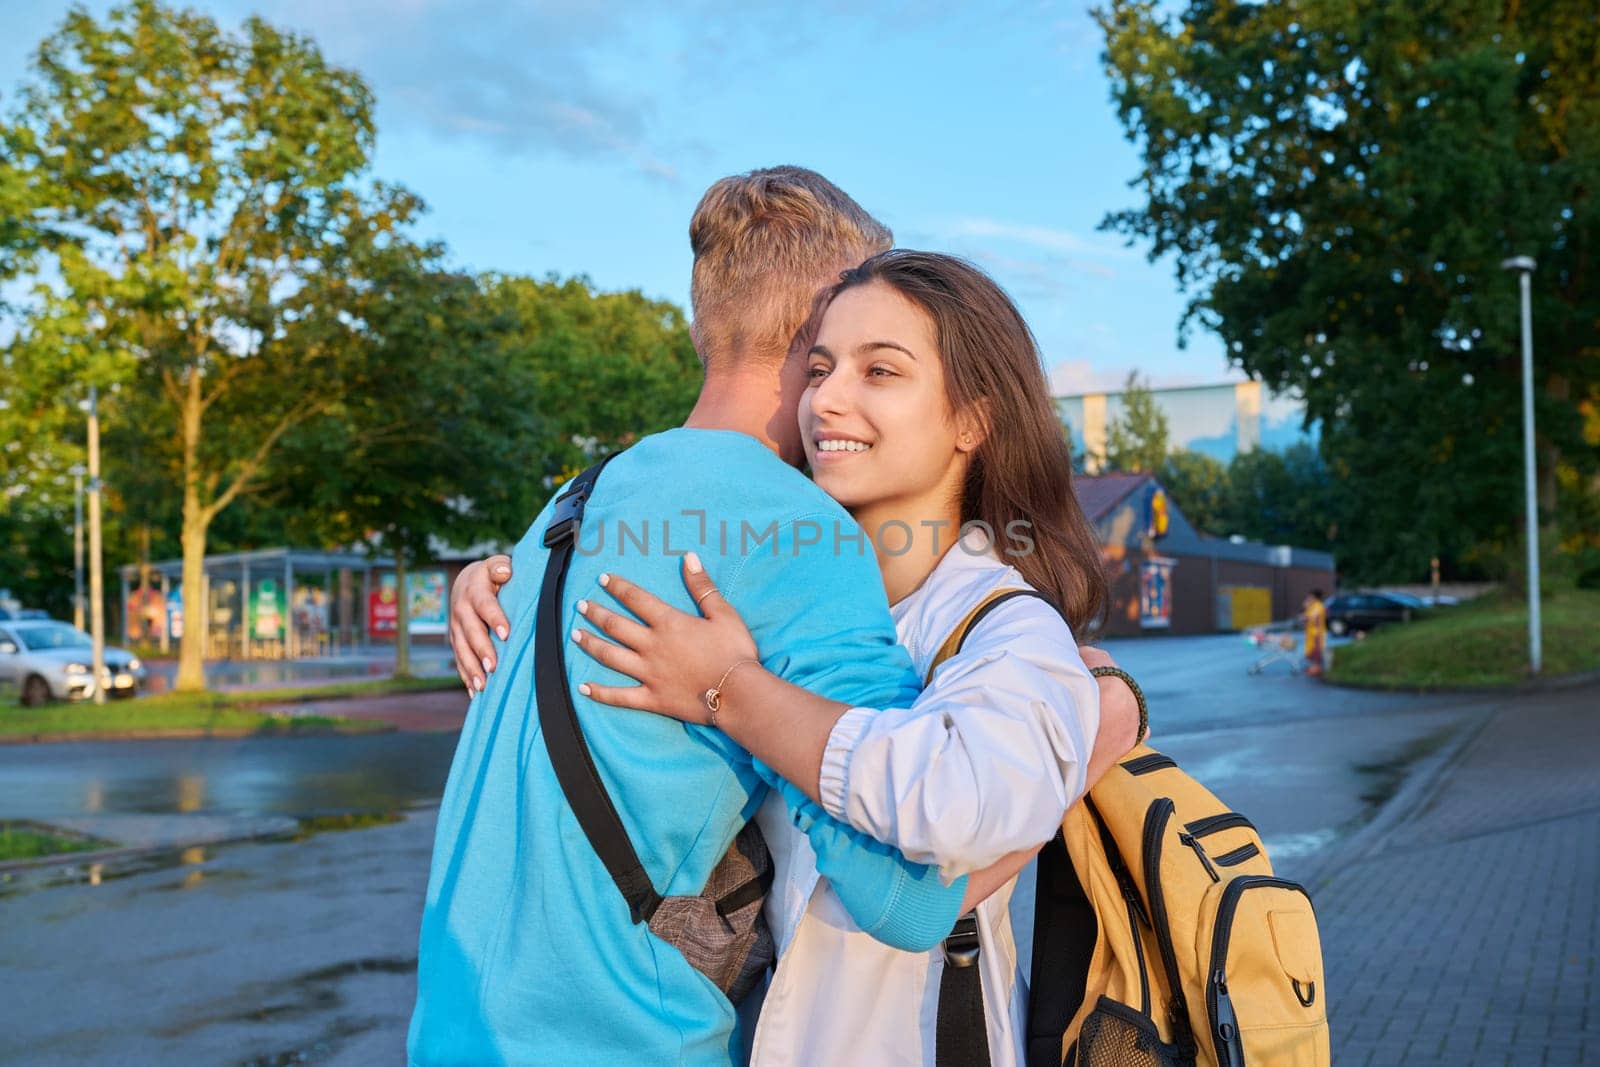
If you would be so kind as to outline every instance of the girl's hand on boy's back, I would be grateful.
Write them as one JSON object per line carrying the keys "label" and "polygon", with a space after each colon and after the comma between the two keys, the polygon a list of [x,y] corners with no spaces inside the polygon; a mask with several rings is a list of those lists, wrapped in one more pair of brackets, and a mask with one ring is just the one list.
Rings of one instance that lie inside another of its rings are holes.
{"label": "girl's hand on boy's back", "polygon": [[737,665],[760,671],[756,642],[738,612],[723,598],[695,553],[687,553],[681,565],[686,588],[698,607],[698,614],[685,613],[618,575],[601,575],[602,590],[628,611],[624,614],[587,599],[579,601],[578,611],[600,634],[577,628],[572,635],[582,649],[598,662],[632,678],[638,686],[609,686],[591,682],[580,685],[579,692],[602,703],[656,713],[692,723],[712,725],[712,711],[705,698],[707,691],[726,683]]}
{"label": "girl's hand on boy's back", "polygon": [[481,692],[485,688],[487,675],[493,671],[496,663],[496,652],[490,630],[504,641],[509,635],[509,624],[498,603],[499,589],[511,579],[511,559],[505,555],[494,555],[464,566],[453,584],[450,599],[449,638],[458,674],[471,693]]}

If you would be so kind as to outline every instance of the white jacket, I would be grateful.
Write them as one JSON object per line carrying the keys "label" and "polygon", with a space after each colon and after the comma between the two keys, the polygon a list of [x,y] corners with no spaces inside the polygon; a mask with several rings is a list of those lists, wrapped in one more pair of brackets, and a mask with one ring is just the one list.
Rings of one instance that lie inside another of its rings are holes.
{"label": "white jacket", "polygon": [[[829,812],[953,878],[1051,838],[1070,803],[1082,795],[1088,758],[1099,724],[1098,689],[1064,620],[1038,598],[1022,597],[998,606],[970,636],[961,654],[942,665],[912,708],[851,710],[836,724],[824,755],[820,797]],[[751,1062],[762,1067],[856,1064],[932,1066],[942,951],[910,953],[890,948],[862,933],[818,873],[806,837],[795,832],[781,801],[771,796],[757,815],[775,859],[775,882],[766,907],[780,956],[753,1038]],[[980,966],[993,1067],[1021,1065],[1033,925],[1034,864],[979,906]],[[971,609],[994,589],[1027,587],[1019,573],[970,538],[949,550],[923,586],[893,607],[898,635],[924,676],[939,647]]]}

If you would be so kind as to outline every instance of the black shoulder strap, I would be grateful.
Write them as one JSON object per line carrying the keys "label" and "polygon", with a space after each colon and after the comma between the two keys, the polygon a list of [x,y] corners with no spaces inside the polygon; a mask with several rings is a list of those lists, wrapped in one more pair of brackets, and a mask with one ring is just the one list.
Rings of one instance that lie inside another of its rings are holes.
{"label": "black shoulder strap", "polygon": [[603,468],[616,452],[574,478],[558,500],[543,540],[550,552],[536,611],[535,683],[539,717],[546,748],[562,790],[588,840],[627,901],[633,922],[648,922],[662,901],[635,851],[583,737],[569,691],[563,651],[566,628],[560,615],[565,581],[587,501]]}
{"label": "black shoulder strap", "polygon": [[1041,600],[1055,609],[1054,602],[1038,591],[1031,589],[1013,589],[994,597],[986,603],[968,619],[954,652],[959,653],[967,638],[975,629],[979,623],[997,608],[1008,601],[1020,597],[1033,597]]}
{"label": "black shoulder strap", "polygon": [[1093,950],[1099,936],[1099,922],[1069,856],[1060,832],[1038,854],[1035,911],[1026,1040],[1026,1067],[1061,1067],[1065,1032],[1083,1003]]}
{"label": "black shoulder strap", "polygon": [[[1090,960],[1098,934],[1098,923],[1058,832],[1038,855],[1032,959],[1025,1054],[1028,1067],[1060,1067],[1062,1038],[1083,999]],[[986,1041],[981,988],[975,978],[963,981],[947,969],[940,991],[937,1030],[939,1039],[936,1052],[937,1064],[988,1063],[986,1047],[981,1060],[971,1051],[974,1028],[979,1041]],[[1031,595],[1060,610],[1047,596],[1033,589],[1014,589],[992,598],[967,620],[954,650],[958,653],[968,637],[988,614],[1010,599]],[[959,924],[951,940],[962,931]]]}
{"label": "black shoulder strap", "polygon": [[[978,962],[979,942],[974,911],[961,917],[944,944],[946,964],[941,977],[937,1007],[935,1057],[936,1067],[986,1067],[991,1062]],[[1032,596],[1050,603],[1043,595],[1032,589],[1014,589],[998,594],[985,602],[966,619],[953,648],[943,647],[936,662],[959,653],[967,638],[986,617],[1003,603],[1019,597]],[[1035,914],[1036,931],[1045,918],[1042,900]]]}

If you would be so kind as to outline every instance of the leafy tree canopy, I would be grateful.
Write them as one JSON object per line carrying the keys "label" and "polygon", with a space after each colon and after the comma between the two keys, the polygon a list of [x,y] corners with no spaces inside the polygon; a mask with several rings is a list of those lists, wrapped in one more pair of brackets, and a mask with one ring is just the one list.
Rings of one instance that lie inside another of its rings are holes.
{"label": "leafy tree canopy", "polygon": [[1171,254],[1190,303],[1184,326],[1216,330],[1234,362],[1275,389],[1303,394],[1333,475],[1345,488],[1339,532],[1341,561],[1364,579],[1424,574],[1430,555],[1464,559],[1476,545],[1507,536],[1521,511],[1518,286],[1499,266],[1508,255],[1533,254],[1541,495],[1546,510],[1558,507],[1557,468],[1571,465],[1579,492],[1592,492],[1599,456],[1583,442],[1577,402],[1600,398],[1600,285],[1595,284],[1600,228],[1600,27],[1591,0],[1433,0],[1417,3],[1203,0],[1113,0],[1099,14],[1117,111],[1144,164],[1134,183],[1144,202],[1108,217],[1105,226],[1148,244],[1152,258]]}
{"label": "leafy tree canopy", "polygon": [[[210,523],[236,499],[255,486],[272,451],[288,431],[329,411],[347,386],[341,348],[306,328],[308,282],[324,274],[347,274],[358,264],[349,250],[396,235],[421,208],[413,197],[365,178],[373,140],[370,95],[358,75],[329,65],[311,42],[252,18],[235,37],[201,14],[137,0],[99,21],[79,8],[37,50],[30,79],[0,123],[0,151],[7,162],[0,197],[22,210],[0,230],[0,269],[32,268],[37,282],[20,313],[20,342],[61,361],[56,378],[121,386],[108,396],[107,423],[141,431],[151,459],[173,471],[181,488],[185,584],[196,588]],[[201,685],[197,628],[185,633],[179,685]]]}

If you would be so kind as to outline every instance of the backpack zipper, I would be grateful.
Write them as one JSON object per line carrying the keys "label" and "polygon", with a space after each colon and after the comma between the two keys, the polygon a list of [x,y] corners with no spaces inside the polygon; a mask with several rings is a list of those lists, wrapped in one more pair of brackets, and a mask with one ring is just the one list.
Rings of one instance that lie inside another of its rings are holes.
{"label": "backpack zipper", "polygon": [[1139,970],[1141,990],[1141,1014],[1147,1017],[1151,1016],[1151,996],[1149,979],[1139,926],[1140,915],[1137,900],[1137,893],[1131,886],[1123,885],[1123,892],[1127,908],[1133,942]]}
{"label": "backpack zipper", "polygon": [[1169,1018],[1180,1047],[1186,1058],[1192,1056],[1195,1043],[1168,922],[1164,896],[1160,883],[1160,863],[1164,831],[1175,810],[1173,799],[1163,797],[1154,802],[1148,810],[1143,831],[1143,868],[1153,927],[1172,995],[1169,1005]]}
{"label": "backpack zipper", "polygon": [[1249,819],[1242,814],[1234,812],[1227,812],[1217,815],[1205,817],[1186,824],[1184,829],[1194,837],[1203,837],[1222,830],[1235,827],[1244,827],[1255,831],[1256,829]]}
{"label": "backpack zipper", "polygon": [[1274,876],[1238,876],[1225,888],[1215,921],[1213,945],[1207,989],[1207,1007],[1220,1067],[1244,1067],[1242,1039],[1226,985],[1226,961],[1232,921],[1239,899],[1247,889],[1262,887],[1283,888],[1310,897],[1304,887],[1298,883]]}
{"label": "backpack zipper", "polygon": [[1234,866],[1260,855],[1260,851],[1254,843],[1247,843],[1239,848],[1214,858],[1214,863],[1218,866]]}
{"label": "backpack zipper", "polygon": [[1213,1024],[1213,1034],[1218,1055],[1219,1067],[1244,1067],[1244,1056],[1236,1018],[1227,989],[1225,973],[1219,970],[1212,974],[1208,983],[1208,1006]]}
{"label": "backpack zipper", "polygon": [[1195,836],[1185,832],[1180,832],[1178,836],[1180,843],[1192,849],[1213,883],[1219,882],[1221,878],[1211,860],[1200,843]]}

